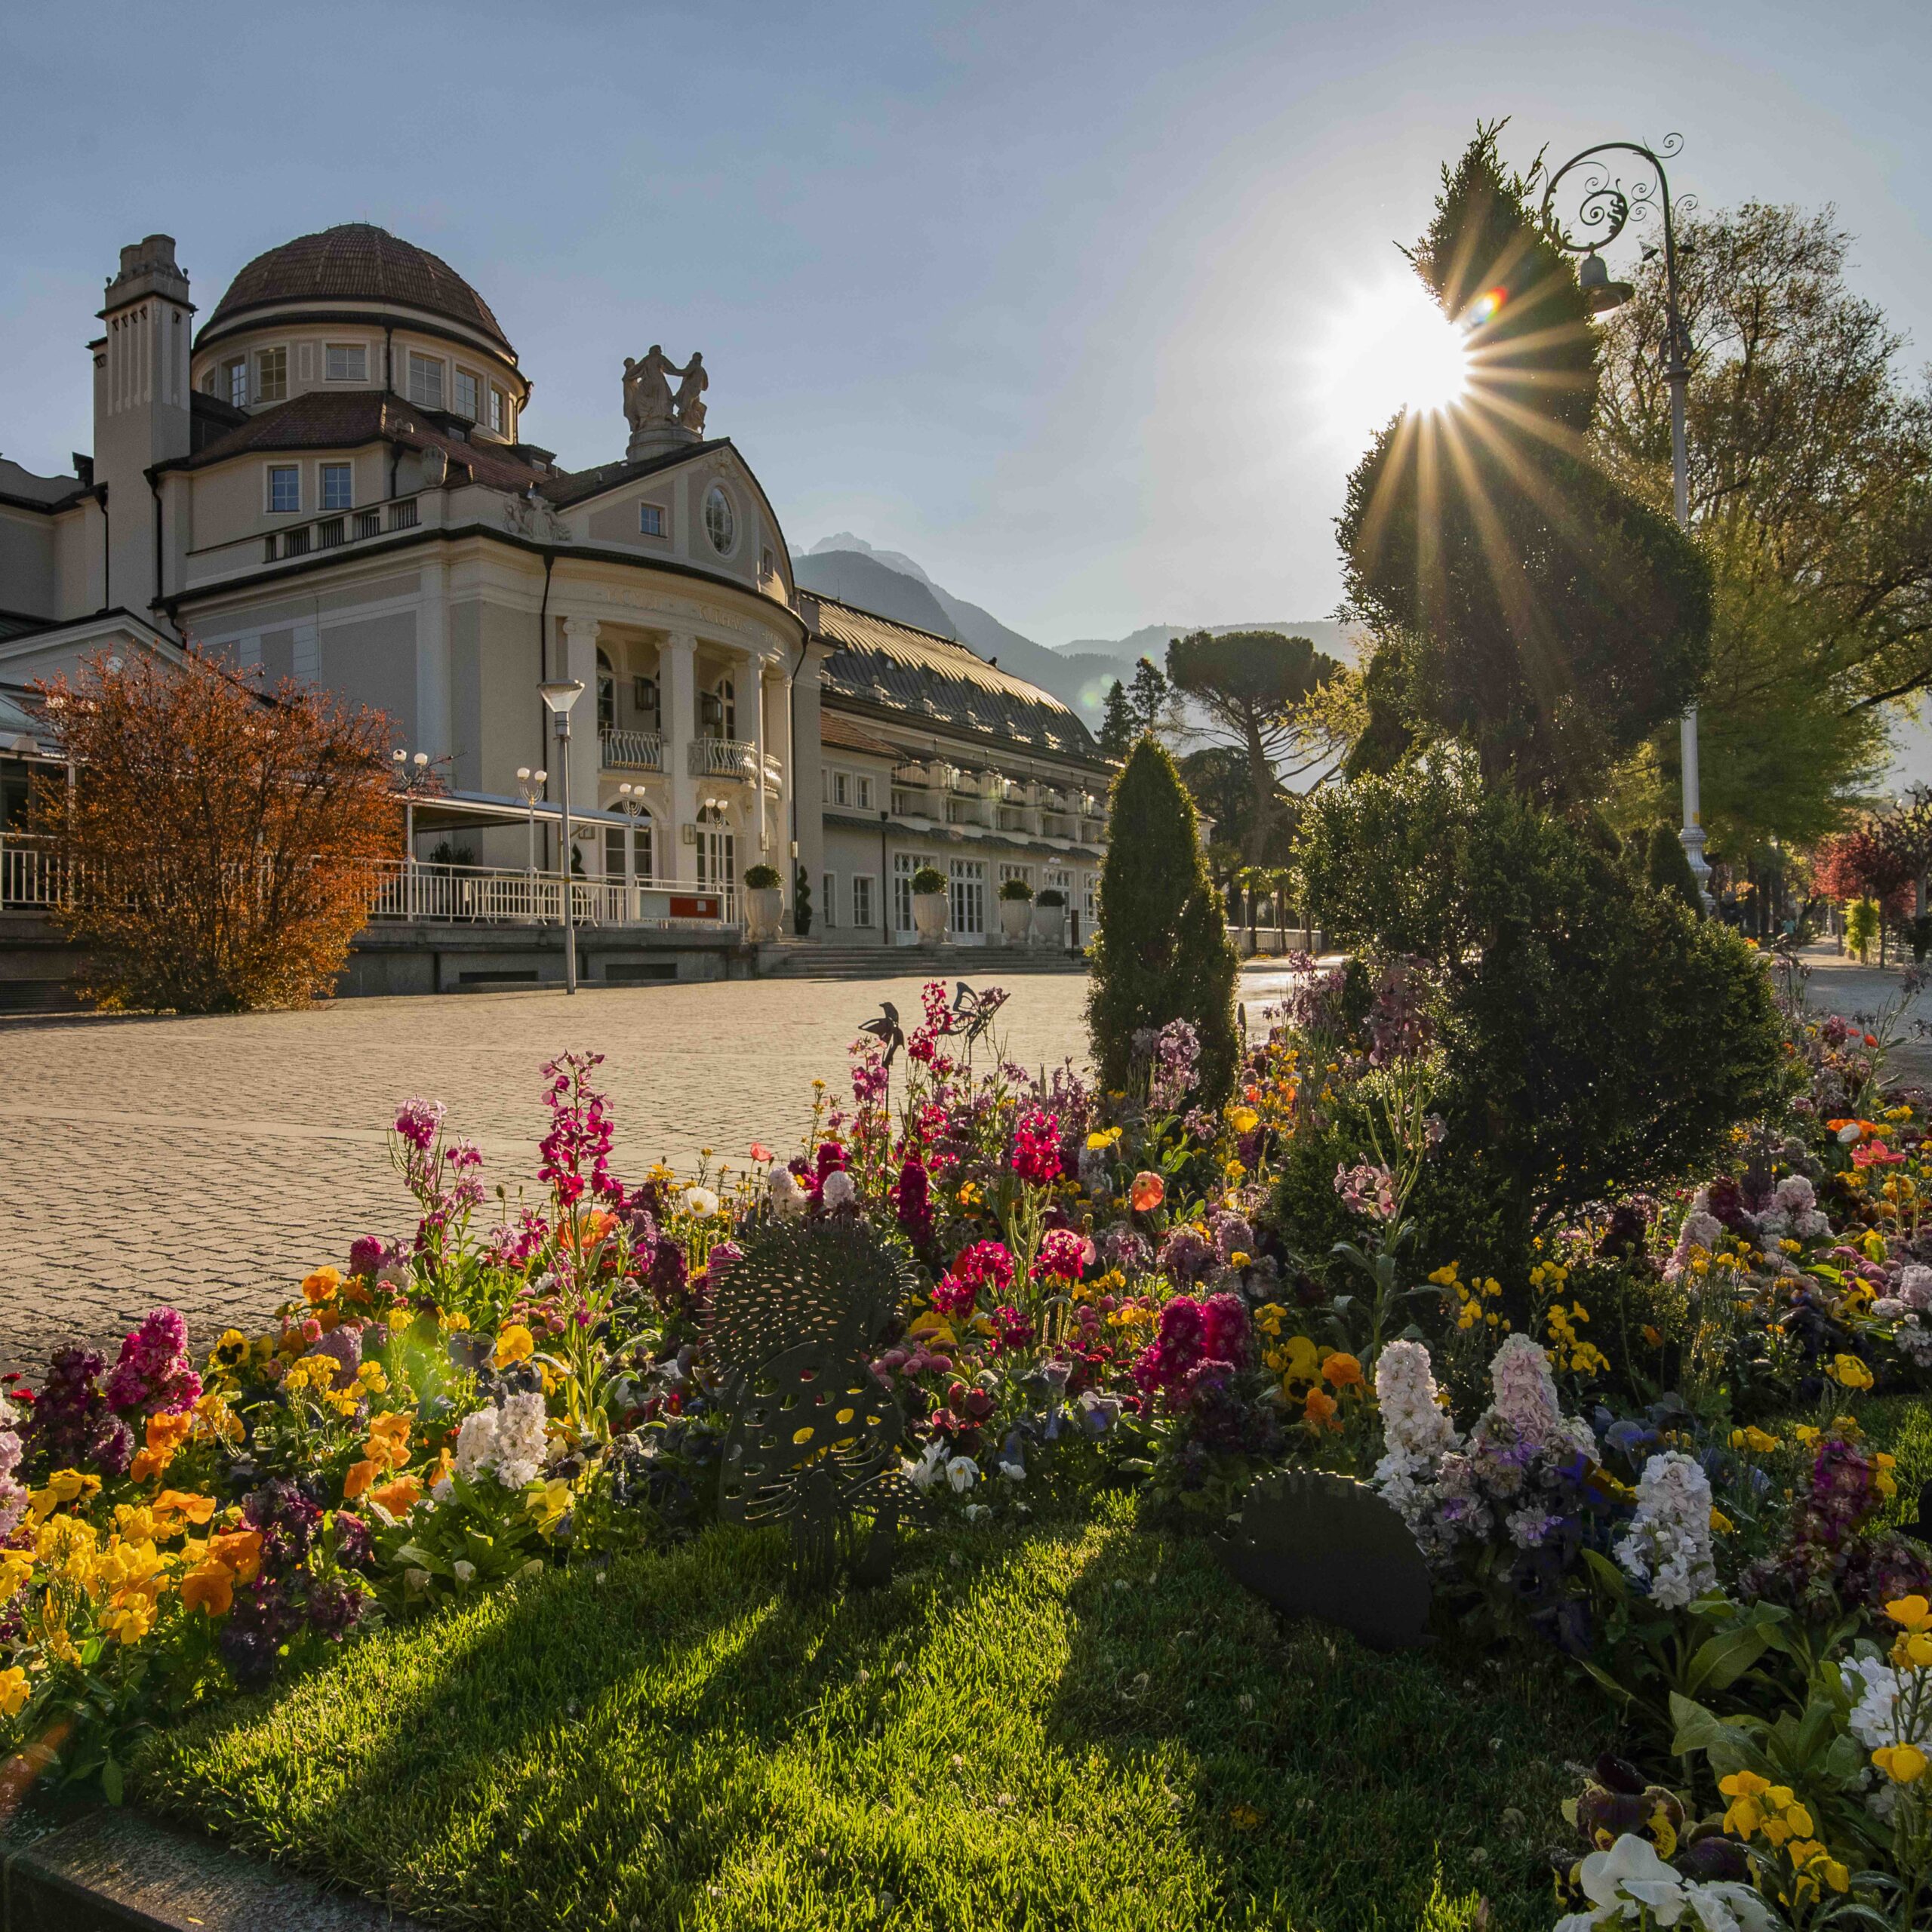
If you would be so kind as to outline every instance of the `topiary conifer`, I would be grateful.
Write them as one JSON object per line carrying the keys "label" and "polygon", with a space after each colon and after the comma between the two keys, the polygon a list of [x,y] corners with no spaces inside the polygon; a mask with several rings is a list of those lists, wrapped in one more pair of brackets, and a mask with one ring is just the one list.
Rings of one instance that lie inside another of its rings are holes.
{"label": "topiary conifer", "polygon": [[1154,737],[1144,735],[1132,749],[1112,789],[1109,852],[1103,872],[1099,926],[1091,951],[1092,980],[1087,1006],[1094,1060],[1106,1089],[1124,1090],[1128,1080],[1134,1032],[1183,1018],[1194,1026],[1200,1041],[1198,1091],[1204,1103],[1219,1103],[1231,1092],[1240,1051],[1233,1009],[1238,959],[1227,938],[1222,909],[1201,849],[1196,811],[1173,759]]}
{"label": "topiary conifer", "polygon": [[1651,888],[1679,898],[1691,911],[1701,915],[1704,909],[1694,871],[1677,829],[1661,822],[1651,830],[1646,860],[1645,874]]}

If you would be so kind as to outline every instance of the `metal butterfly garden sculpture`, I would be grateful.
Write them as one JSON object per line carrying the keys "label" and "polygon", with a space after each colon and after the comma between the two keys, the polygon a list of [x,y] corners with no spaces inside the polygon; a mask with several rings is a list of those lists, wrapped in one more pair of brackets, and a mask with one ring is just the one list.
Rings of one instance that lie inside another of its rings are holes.
{"label": "metal butterfly garden sculpture", "polygon": [[[888,1578],[900,1514],[917,1497],[900,1469],[905,1420],[897,1398],[875,1377],[869,1364],[893,1333],[916,1279],[903,1258],[857,1221],[774,1221],[753,1232],[715,1290],[709,1318],[710,1349],[725,1380],[725,1404],[731,1417],[721,1458],[720,1509],[726,1519],[752,1524],[785,1522],[792,1539],[795,1584],[804,1589],[829,1588],[843,1567],[863,1583]],[[863,1553],[857,1549],[860,1515],[872,1517],[872,1535]]]}

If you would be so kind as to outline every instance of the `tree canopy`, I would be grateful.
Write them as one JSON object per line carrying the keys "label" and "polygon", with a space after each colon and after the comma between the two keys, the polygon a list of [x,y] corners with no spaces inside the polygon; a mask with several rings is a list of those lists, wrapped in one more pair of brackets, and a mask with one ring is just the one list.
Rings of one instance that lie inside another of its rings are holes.
{"label": "tree canopy", "polygon": [[1524,205],[1529,183],[1503,169],[1491,126],[1444,174],[1434,222],[1411,254],[1419,274],[1448,316],[1466,330],[1470,373],[1468,395],[1441,413],[1405,412],[1386,427],[1352,477],[1339,529],[1346,557],[1350,602],[1378,639],[1368,678],[1372,728],[1383,746],[1405,731],[1468,743],[1486,779],[1549,801],[1589,795],[1607,770],[1694,697],[1706,671],[1711,616],[1710,574],[1695,549],[1673,524],[1593,461],[1586,446],[1599,384],[1595,338],[1571,260]]}
{"label": "tree canopy", "polygon": [[[1277,801],[1281,765],[1294,751],[1307,749],[1307,707],[1340,666],[1306,638],[1266,632],[1232,632],[1217,635],[1203,631],[1171,641],[1168,651],[1168,678],[1173,687],[1192,700],[1203,721],[1195,731],[1238,752],[1242,758],[1247,796],[1238,835],[1245,862],[1251,866],[1263,863],[1278,816]],[[1318,746],[1290,775],[1303,776],[1323,755]]]}

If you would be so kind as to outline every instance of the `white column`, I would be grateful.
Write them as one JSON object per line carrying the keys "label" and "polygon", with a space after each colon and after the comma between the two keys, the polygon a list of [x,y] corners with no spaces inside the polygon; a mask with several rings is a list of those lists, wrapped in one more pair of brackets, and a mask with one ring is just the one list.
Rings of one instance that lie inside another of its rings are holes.
{"label": "white column", "polygon": [[[593,617],[566,616],[564,625],[564,676],[582,683],[586,688],[572,711],[570,749],[571,804],[574,812],[595,810],[598,804],[601,755],[596,700],[598,620]],[[584,872],[588,877],[601,873],[603,846],[601,836],[586,841]],[[561,798],[561,785],[553,788],[552,797]]]}
{"label": "white column", "polygon": [[688,633],[672,633],[660,648],[660,678],[665,765],[671,808],[670,822],[665,832],[669,849],[657,863],[662,876],[681,881],[696,880],[696,846],[687,844],[685,827],[695,826],[698,807],[698,786],[690,771],[690,747],[697,731],[696,638]]}
{"label": "white column", "polygon": [[757,861],[762,863],[769,860],[770,848],[765,795],[766,780],[767,728],[765,712],[767,694],[766,661],[762,654],[753,654],[748,663],[755,695],[755,753],[756,776],[754,788],[756,805],[755,839]]}

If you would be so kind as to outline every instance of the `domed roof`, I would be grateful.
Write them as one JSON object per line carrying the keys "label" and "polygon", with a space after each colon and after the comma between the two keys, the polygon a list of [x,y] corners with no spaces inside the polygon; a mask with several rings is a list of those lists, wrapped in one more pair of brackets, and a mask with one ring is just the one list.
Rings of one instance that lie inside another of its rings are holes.
{"label": "domed roof", "polygon": [[255,258],[239,271],[200,332],[204,337],[242,312],[269,305],[312,300],[365,300],[401,305],[446,317],[481,331],[513,356],[513,350],[490,309],[466,281],[438,257],[374,224],[355,223],[297,238]]}

